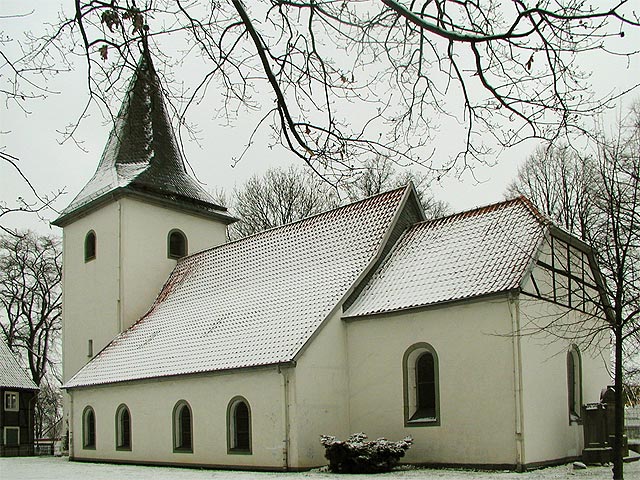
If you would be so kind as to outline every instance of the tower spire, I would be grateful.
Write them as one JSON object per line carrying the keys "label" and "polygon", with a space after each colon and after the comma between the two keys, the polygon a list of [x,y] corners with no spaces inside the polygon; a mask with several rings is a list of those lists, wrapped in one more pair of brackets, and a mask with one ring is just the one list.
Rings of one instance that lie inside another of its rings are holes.
{"label": "tower spire", "polygon": [[108,140],[95,174],[71,203],[53,223],[62,226],[102,202],[120,195],[132,195],[150,197],[157,201],[168,202],[198,213],[216,216],[226,223],[231,223],[236,220],[221,206],[187,173],[184,160],[167,112],[160,81],[153,65],[147,39],[147,29],[144,25],[142,37],[142,52],[135,72],[130,82],[126,96]]}

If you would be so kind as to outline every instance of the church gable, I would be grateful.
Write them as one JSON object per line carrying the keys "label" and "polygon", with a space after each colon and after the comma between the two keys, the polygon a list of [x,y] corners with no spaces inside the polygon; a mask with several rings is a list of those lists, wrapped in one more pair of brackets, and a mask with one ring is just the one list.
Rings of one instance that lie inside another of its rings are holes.
{"label": "church gable", "polygon": [[546,228],[546,223],[535,209],[523,197],[513,200],[435,220],[415,224],[407,230],[384,262],[371,278],[359,297],[345,311],[345,317],[355,317],[400,310],[465,299],[519,288],[523,277],[536,254]]}
{"label": "church gable", "polygon": [[382,252],[391,230],[413,189],[395,190],[291,224],[270,230],[184,258],[177,265],[149,312],[131,328],[119,336],[71,379],[65,386],[69,388],[123,381],[291,362],[367,268]]}
{"label": "church gable", "polygon": [[552,227],[540,246],[539,254],[531,270],[523,281],[523,293],[534,298],[538,298],[580,311],[592,315],[605,317],[601,307],[606,300],[602,295],[601,279],[590,247],[581,241],[556,227]]}

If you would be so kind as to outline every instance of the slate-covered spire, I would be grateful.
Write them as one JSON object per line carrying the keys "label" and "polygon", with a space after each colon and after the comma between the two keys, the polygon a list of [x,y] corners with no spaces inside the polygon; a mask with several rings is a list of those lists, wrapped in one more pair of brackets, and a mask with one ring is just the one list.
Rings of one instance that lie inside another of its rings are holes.
{"label": "slate-covered spire", "polygon": [[63,226],[88,210],[115,196],[130,194],[172,203],[180,207],[217,217],[226,223],[231,223],[235,220],[224,207],[217,205],[212,197],[186,172],[185,164],[166,109],[161,86],[150,57],[145,49],[129,86],[128,91],[108,140],[95,174],[57,220],[52,223]]}

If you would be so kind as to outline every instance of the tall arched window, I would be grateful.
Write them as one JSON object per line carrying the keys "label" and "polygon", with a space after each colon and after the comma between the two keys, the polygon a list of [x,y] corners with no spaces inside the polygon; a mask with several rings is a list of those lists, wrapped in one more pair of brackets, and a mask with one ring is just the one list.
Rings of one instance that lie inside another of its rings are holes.
{"label": "tall arched window", "polygon": [[173,413],[173,426],[174,448],[174,452],[184,452],[189,453],[193,452],[192,429],[192,413],[189,405],[186,401],[182,400],[175,405]]}
{"label": "tall arched window", "polygon": [[82,429],[83,447],[85,449],[95,449],[96,443],[96,427],[95,414],[93,408],[87,405],[83,412],[83,424],[82,422],[83,429]]}
{"label": "tall arched window", "polygon": [[84,258],[85,262],[91,261],[96,258],[96,233],[92,230],[86,234],[84,244]]}
{"label": "tall arched window", "polygon": [[251,454],[251,414],[248,402],[245,398],[239,396],[233,398],[228,405],[227,414],[227,431],[228,449],[229,453]]}
{"label": "tall arched window", "polygon": [[169,231],[167,242],[167,254],[169,258],[179,259],[187,255],[188,251],[187,238],[185,234],[181,231],[177,229]]}
{"label": "tall arched window", "polygon": [[123,404],[118,407],[116,414],[116,450],[131,450],[131,416],[128,407]]}
{"label": "tall arched window", "polygon": [[408,348],[403,357],[403,383],[404,405],[404,417],[406,426],[440,425],[438,357],[432,346],[426,343],[417,343]]}
{"label": "tall arched window", "polygon": [[567,353],[567,377],[568,397],[569,417],[570,423],[579,421],[580,417],[582,400],[581,369],[581,359],[579,350],[577,346],[572,345]]}

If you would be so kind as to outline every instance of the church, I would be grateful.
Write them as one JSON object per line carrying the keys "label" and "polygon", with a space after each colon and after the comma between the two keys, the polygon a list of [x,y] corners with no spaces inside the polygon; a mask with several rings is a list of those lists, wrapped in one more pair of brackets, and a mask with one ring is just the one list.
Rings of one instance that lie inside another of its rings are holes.
{"label": "church", "polygon": [[582,343],[583,332],[601,324],[602,282],[590,247],[547,221],[526,198],[518,198],[426,222],[414,188],[410,185],[233,242],[226,241],[226,226],[237,220],[186,173],[152,62],[142,57],[95,174],[54,223],[63,229],[64,261],[63,369],[70,456],[72,460],[262,470],[303,470],[326,464],[320,434],[344,439],[356,431],[397,441],[409,435],[415,442],[404,459],[405,463],[525,469],[579,458],[584,447],[581,405],[599,400],[600,391],[609,383],[609,338],[605,332]]}

